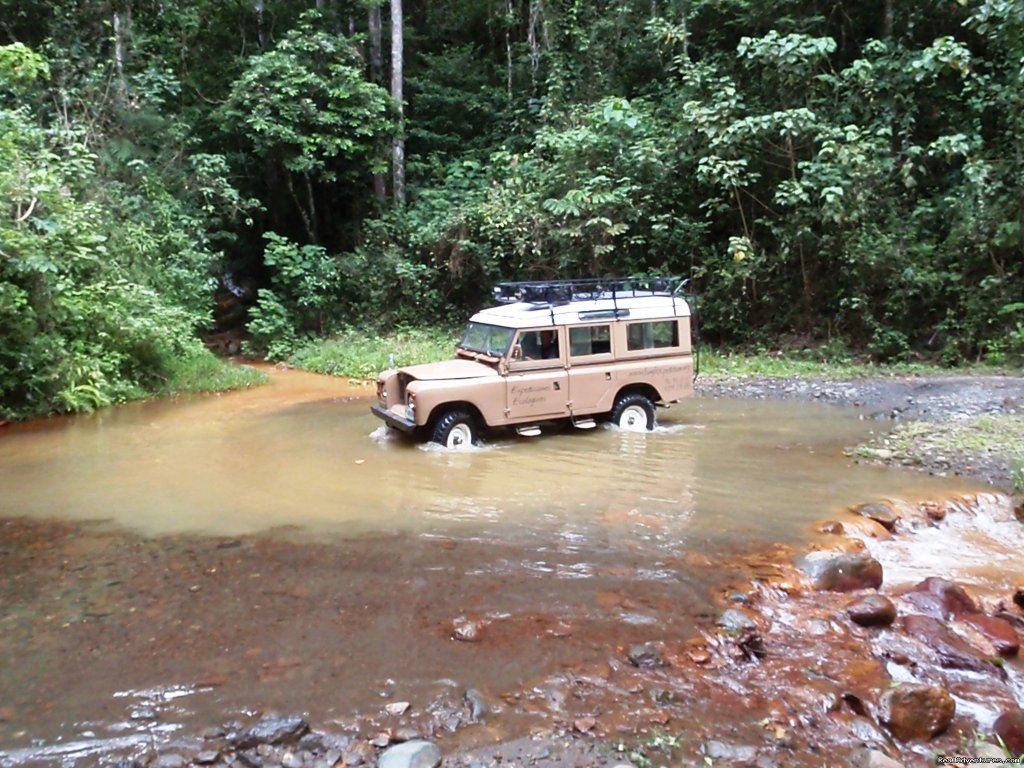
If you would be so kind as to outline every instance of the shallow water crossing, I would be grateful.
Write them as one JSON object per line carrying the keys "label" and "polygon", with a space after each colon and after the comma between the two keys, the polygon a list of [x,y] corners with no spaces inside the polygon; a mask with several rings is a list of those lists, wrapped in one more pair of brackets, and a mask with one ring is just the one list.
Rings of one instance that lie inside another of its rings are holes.
{"label": "shallow water crossing", "polygon": [[[540,438],[494,437],[483,448],[457,453],[410,443],[382,427],[368,411],[370,389],[294,372],[274,372],[270,386],[222,396],[135,404],[88,416],[6,428],[0,434],[0,563],[5,579],[0,591],[0,763],[57,760],[93,743],[198,728],[259,709],[306,713],[315,722],[394,724],[387,703],[410,702],[400,717],[411,729],[445,721],[446,702],[473,688],[496,715],[485,738],[511,737],[530,727],[535,712],[521,692],[565,669],[585,674],[623,647],[658,636],[688,636],[718,613],[722,593],[745,576],[742,556],[812,538],[815,523],[857,502],[888,496],[917,498],[972,489],[966,482],[853,465],[841,452],[878,426],[842,409],[809,404],[696,399],[659,412],[659,428],[645,435],[609,429],[551,431]],[[545,691],[544,712],[558,711],[557,692]]]}

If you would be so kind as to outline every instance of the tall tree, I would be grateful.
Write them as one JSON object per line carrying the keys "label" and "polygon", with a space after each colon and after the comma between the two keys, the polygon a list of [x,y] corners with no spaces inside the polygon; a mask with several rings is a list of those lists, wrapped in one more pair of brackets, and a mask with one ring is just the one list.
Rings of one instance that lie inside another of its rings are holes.
{"label": "tall tree", "polygon": [[[369,69],[371,82],[383,88],[384,76],[382,53],[382,20],[381,7],[378,3],[369,7],[368,18],[369,48]],[[375,198],[379,201],[383,201],[386,196],[386,183],[384,174],[379,168],[386,168],[387,163],[386,152],[386,145],[379,145],[376,153],[375,166],[373,173],[373,186]]]}
{"label": "tall tree", "polygon": [[403,82],[403,38],[402,0],[390,0],[391,16],[392,67],[391,76],[391,93],[398,111],[398,123],[392,146],[393,178],[393,196],[397,203],[404,204],[406,199],[405,178],[405,140]]}

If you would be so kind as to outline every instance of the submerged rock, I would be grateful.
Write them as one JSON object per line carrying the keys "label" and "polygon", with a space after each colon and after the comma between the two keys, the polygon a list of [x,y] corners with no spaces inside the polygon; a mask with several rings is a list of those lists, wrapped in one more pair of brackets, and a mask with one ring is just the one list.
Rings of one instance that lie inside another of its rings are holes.
{"label": "submerged rock", "polygon": [[298,742],[309,730],[309,724],[299,716],[289,716],[285,717],[267,716],[235,738],[234,745],[239,750],[249,749],[262,744],[281,744]]}
{"label": "submerged rock", "polygon": [[903,764],[897,761],[880,751],[866,748],[860,750],[853,755],[852,762],[853,768],[903,768]]}
{"label": "submerged rock", "polygon": [[880,718],[884,725],[898,738],[904,741],[926,740],[942,732],[948,727],[954,716],[956,707],[953,698],[945,689],[935,686],[916,684],[902,684],[884,693],[880,705]]}
{"label": "submerged rock", "polygon": [[885,596],[874,594],[858,599],[848,605],[846,609],[847,614],[854,623],[865,627],[888,626],[895,620],[897,613],[895,605]]}
{"label": "submerged rock", "polygon": [[929,616],[914,614],[903,618],[903,627],[907,634],[916,639],[934,651],[942,667],[992,672],[997,669],[991,662],[979,655],[978,651],[956,635],[941,622]]}
{"label": "submerged rock", "polygon": [[873,502],[862,504],[854,508],[854,512],[859,515],[874,521],[891,531],[900,518],[892,508],[886,502]]}
{"label": "submerged rock", "polygon": [[871,556],[860,554],[837,554],[826,552],[812,552],[797,559],[797,566],[809,576],[818,590],[825,591],[846,592],[864,589],[876,589],[881,586],[883,579],[883,572],[881,564]]}
{"label": "submerged rock", "polygon": [[947,579],[931,577],[919,583],[902,597],[914,606],[921,612],[932,617],[946,619],[979,612],[978,606],[962,587]]}
{"label": "submerged rock", "polygon": [[424,740],[413,740],[392,747],[383,752],[378,759],[376,768],[438,768],[442,760],[442,754],[439,748],[431,742]]}
{"label": "submerged rock", "polygon": [[665,666],[666,663],[660,649],[654,643],[644,643],[631,646],[627,655],[628,660],[635,666],[641,668],[648,668]]}
{"label": "submerged rock", "polygon": [[981,613],[962,617],[961,621],[978,632],[991,642],[997,653],[1003,656],[1012,656],[1018,653],[1020,645],[1020,639],[1015,629],[1006,621],[997,617],[987,616]]}
{"label": "submerged rock", "polygon": [[1002,741],[1010,752],[1014,755],[1024,754],[1024,711],[1017,709],[1004,712],[995,722],[993,731]]}
{"label": "submerged rock", "polygon": [[1024,587],[1018,587],[1013,596],[1013,601],[1016,605],[1022,609],[1024,609]]}
{"label": "submerged rock", "polygon": [[745,611],[734,608],[729,608],[722,612],[717,621],[717,625],[730,632],[740,632],[757,630],[758,626],[753,617]]}

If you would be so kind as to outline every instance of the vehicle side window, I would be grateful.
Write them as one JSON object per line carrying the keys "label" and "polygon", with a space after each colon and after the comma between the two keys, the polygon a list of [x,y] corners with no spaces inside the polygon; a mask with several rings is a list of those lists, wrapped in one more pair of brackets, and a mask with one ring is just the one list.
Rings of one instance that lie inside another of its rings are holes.
{"label": "vehicle side window", "polygon": [[542,329],[544,330],[526,331],[520,332],[517,342],[522,352],[521,359],[525,361],[548,360],[556,360],[560,358],[559,339],[557,331],[553,329]]}
{"label": "vehicle side window", "polygon": [[679,335],[678,322],[674,320],[632,323],[627,328],[627,347],[628,351],[673,347],[679,346]]}
{"label": "vehicle side window", "polygon": [[571,327],[569,331],[570,347],[570,356],[579,357],[611,353],[611,338],[609,325],[599,325],[597,326]]}

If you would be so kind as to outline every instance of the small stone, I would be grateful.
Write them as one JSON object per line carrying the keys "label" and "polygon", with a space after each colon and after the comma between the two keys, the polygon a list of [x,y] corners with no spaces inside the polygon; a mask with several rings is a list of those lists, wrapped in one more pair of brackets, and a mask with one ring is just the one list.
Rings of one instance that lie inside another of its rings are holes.
{"label": "small stone", "polygon": [[209,765],[217,762],[220,758],[221,754],[219,751],[211,750],[204,750],[195,757],[194,762],[199,765]]}
{"label": "small stone", "polygon": [[717,621],[717,625],[730,632],[736,632],[753,631],[758,629],[758,625],[752,616],[745,611],[734,608],[729,608],[722,612]]}
{"label": "small stone", "polygon": [[1016,605],[1022,609],[1024,609],[1024,587],[1018,587],[1014,593],[1013,597],[1013,601]]}
{"label": "small stone", "polygon": [[385,707],[386,712],[390,715],[395,716],[402,716],[411,706],[410,702],[403,701],[401,702],[395,702],[387,704]]}
{"label": "small stone", "polygon": [[370,744],[376,747],[381,748],[387,747],[391,742],[391,734],[387,732],[380,732],[368,741]]}
{"label": "small stone", "polygon": [[839,535],[844,534],[844,528],[842,523],[837,521],[827,521],[820,526],[819,531],[824,534]]}
{"label": "small stone", "polygon": [[864,627],[889,626],[895,619],[897,614],[895,605],[887,598],[881,595],[874,594],[865,596],[849,604],[846,608],[847,614],[854,623]]}
{"label": "small stone", "polygon": [[955,702],[948,692],[941,687],[918,684],[902,684],[885,692],[880,703],[880,720],[898,738],[904,741],[927,740],[945,730],[949,725],[955,713]]}
{"label": "small stone", "polygon": [[699,665],[703,665],[709,663],[711,659],[711,655],[705,650],[693,650],[686,653],[692,662]]}
{"label": "small stone", "polygon": [[596,719],[592,717],[582,717],[576,719],[573,724],[575,730],[581,733],[586,733],[594,729],[597,723]]}
{"label": "small stone", "polygon": [[490,710],[482,694],[477,689],[467,689],[463,697],[470,708],[471,717],[473,721],[478,721],[490,714]]}
{"label": "small stone", "polygon": [[665,666],[666,665],[662,654],[659,648],[652,643],[644,643],[631,646],[627,655],[628,660],[635,666],[641,668],[649,668]]}
{"label": "small stone", "polygon": [[[873,502],[860,505],[854,508],[854,512],[863,517],[873,520],[891,531],[899,519],[899,517],[889,505],[883,502]],[[879,455],[878,458],[886,459],[892,457],[891,452],[890,455],[884,457]]]}
{"label": "small stone", "polygon": [[755,759],[757,755],[757,751],[754,747],[746,745],[735,745],[715,740],[711,740],[703,743],[701,749],[705,756],[713,761],[717,760],[740,763],[747,763]]}
{"label": "small stone", "polygon": [[1002,741],[1010,752],[1014,755],[1024,754],[1024,711],[1017,709],[1003,712],[997,719],[993,727],[993,731]]}
{"label": "small stone", "polygon": [[377,762],[377,768],[438,768],[442,760],[442,754],[439,748],[431,742],[424,740],[414,740],[391,747],[381,754]]}
{"label": "small stone", "polygon": [[453,639],[464,642],[479,642],[482,638],[482,626],[480,622],[473,621],[465,617],[458,617],[453,622],[453,630],[452,635]]}

